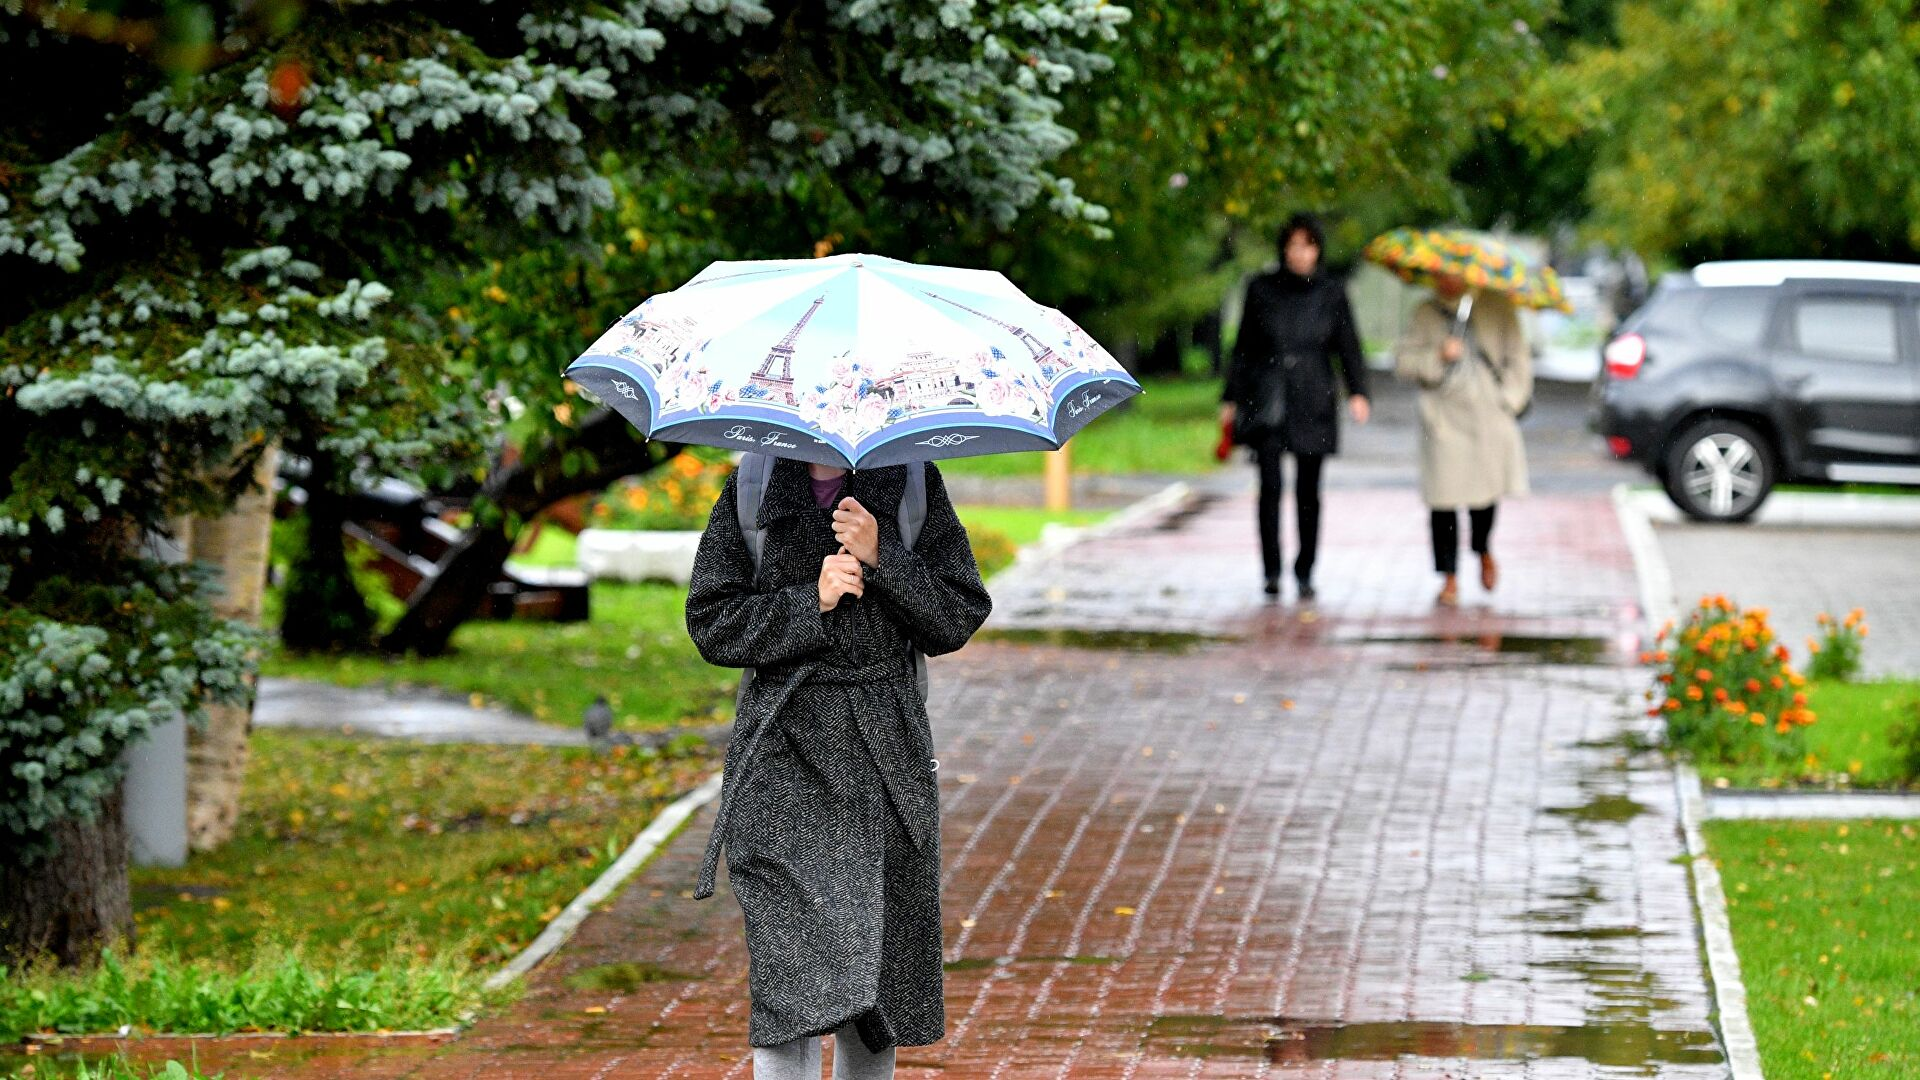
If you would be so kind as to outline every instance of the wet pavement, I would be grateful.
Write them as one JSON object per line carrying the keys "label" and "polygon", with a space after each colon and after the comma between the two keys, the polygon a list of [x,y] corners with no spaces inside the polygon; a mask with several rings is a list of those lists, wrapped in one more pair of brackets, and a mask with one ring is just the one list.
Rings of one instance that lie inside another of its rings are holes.
{"label": "wet pavement", "polygon": [[343,687],[311,680],[269,677],[260,679],[253,719],[253,726],[295,728],[373,737],[404,738],[433,743],[452,742],[568,746],[588,744],[583,728],[559,728],[493,704],[482,707],[433,689],[398,692],[375,688]]}
{"label": "wet pavement", "polygon": [[[1496,539],[1505,579],[1492,599],[1467,584],[1463,609],[1434,611],[1422,507],[1408,491],[1354,487],[1329,493],[1317,606],[1269,603],[1260,595],[1249,496],[1237,471],[1167,520],[1091,541],[997,579],[994,633],[933,665],[933,710],[943,792],[948,1038],[898,1055],[901,1077],[1725,1077],[1712,1031],[1669,770],[1641,748],[1636,593],[1629,556],[1604,494],[1539,496],[1505,506]],[[745,963],[739,912],[729,893],[689,900],[711,807],[531,977],[525,999],[437,1050],[339,1052],[301,1068],[260,1056],[236,1061],[241,1076],[576,1077],[747,1077]]]}

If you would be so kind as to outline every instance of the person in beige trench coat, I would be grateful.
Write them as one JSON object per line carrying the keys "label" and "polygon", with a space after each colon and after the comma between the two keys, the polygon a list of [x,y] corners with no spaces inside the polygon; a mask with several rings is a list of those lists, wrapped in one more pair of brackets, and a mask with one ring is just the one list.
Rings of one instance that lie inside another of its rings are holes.
{"label": "person in beige trench coat", "polygon": [[1397,375],[1419,385],[1420,468],[1422,496],[1428,507],[1436,570],[1445,579],[1437,603],[1448,606],[1458,603],[1458,518],[1461,508],[1469,512],[1472,550],[1480,557],[1482,588],[1494,590],[1499,572],[1489,545],[1498,500],[1528,492],[1526,460],[1516,415],[1531,398],[1533,377],[1530,354],[1512,300],[1492,292],[1474,297],[1464,338],[1455,335],[1457,310],[1466,288],[1457,278],[1438,281],[1434,296],[1416,309],[1395,351]]}

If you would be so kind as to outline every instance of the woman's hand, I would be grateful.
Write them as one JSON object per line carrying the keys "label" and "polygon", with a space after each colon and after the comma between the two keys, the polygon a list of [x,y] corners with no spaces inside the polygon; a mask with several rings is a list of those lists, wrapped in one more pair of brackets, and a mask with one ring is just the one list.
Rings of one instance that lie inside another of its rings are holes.
{"label": "woman's hand", "polygon": [[1449,364],[1459,361],[1464,354],[1464,342],[1458,336],[1450,336],[1443,341],[1440,352],[1442,359]]}
{"label": "woman's hand", "polygon": [[1231,402],[1225,402],[1220,405],[1220,422],[1223,427],[1228,427],[1233,424],[1236,414],[1236,405]]}
{"label": "woman's hand", "polygon": [[834,512],[832,528],[836,538],[859,563],[877,565],[878,528],[876,519],[853,497],[841,499]]}
{"label": "woman's hand", "polygon": [[818,586],[820,612],[833,610],[843,596],[851,595],[857,598],[863,595],[863,584],[861,563],[852,555],[844,551],[824,558]]}
{"label": "woman's hand", "polygon": [[1351,395],[1348,400],[1350,412],[1355,423],[1363,425],[1367,423],[1370,417],[1370,403],[1368,398],[1362,395]]}

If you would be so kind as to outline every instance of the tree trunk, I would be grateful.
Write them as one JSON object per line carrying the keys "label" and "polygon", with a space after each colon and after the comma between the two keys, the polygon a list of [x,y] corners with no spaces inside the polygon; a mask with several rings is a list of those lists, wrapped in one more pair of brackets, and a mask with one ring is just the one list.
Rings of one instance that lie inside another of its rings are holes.
{"label": "tree trunk", "polygon": [[498,579],[515,540],[510,522],[527,522],[552,503],[582,493],[596,491],[625,476],[648,471],[658,463],[648,445],[618,413],[603,407],[588,416],[570,438],[495,469],[483,485],[481,495],[499,509],[491,524],[472,528],[440,558],[435,571],[408,599],[408,610],[380,643],[385,652],[437,655],[445,651],[454,631],[472,614],[490,584]]}
{"label": "tree trunk", "polygon": [[304,487],[307,491],[305,544],[289,575],[280,630],[281,644],[294,651],[364,650],[372,643],[375,617],[354,584],[342,530],[346,520],[347,499],[337,491],[339,464],[325,453],[307,453],[312,467]]}
{"label": "tree trunk", "polygon": [[96,961],[101,948],[116,940],[135,941],[128,882],[129,846],[124,817],[124,784],[116,784],[112,793],[101,800],[91,821],[76,815],[64,816],[49,828],[49,837],[58,847],[52,855],[27,865],[12,851],[0,856],[0,943],[0,961],[15,967],[33,958],[48,957],[63,967],[83,966]]}
{"label": "tree trunk", "polygon": [[[220,568],[224,593],[212,599],[211,606],[217,615],[258,627],[266,578],[273,517],[273,484],[278,456],[277,447],[268,446],[252,474],[257,487],[239,498],[225,517],[194,521],[190,550],[192,559],[212,562]],[[252,705],[209,704],[205,707],[209,718],[204,730],[188,726],[188,832],[190,847],[196,851],[212,850],[230,839],[235,828],[248,757]]]}

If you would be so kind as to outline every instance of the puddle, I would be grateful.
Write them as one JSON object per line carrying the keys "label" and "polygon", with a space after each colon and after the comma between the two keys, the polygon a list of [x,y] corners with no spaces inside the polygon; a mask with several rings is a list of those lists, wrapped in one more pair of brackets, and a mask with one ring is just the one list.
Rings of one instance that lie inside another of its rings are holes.
{"label": "puddle", "polygon": [[1582,927],[1549,929],[1540,932],[1549,937],[1596,941],[1634,939],[1657,935],[1640,927],[1626,926],[1614,926],[1612,927]]}
{"label": "puddle", "polygon": [[1333,1061],[1395,1061],[1403,1058],[1460,1059],[1522,1063],[1555,1058],[1581,1060],[1600,1067],[1652,1069],[1661,1064],[1717,1064],[1724,1061],[1712,1031],[1664,1029],[1633,1021],[1605,1022],[1569,1026],[1475,1024],[1415,1021],[1340,1024],[1279,1018],[1174,1015],[1157,1017],[1148,1028],[1147,1041],[1169,1053],[1206,1059],[1253,1058],[1280,1065]]}
{"label": "puddle", "polygon": [[572,989],[629,992],[642,985],[664,982],[698,980],[701,976],[677,971],[647,962],[619,962],[585,968],[568,975],[564,980],[564,985]]}
{"label": "puddle", "polygon": [[1178,508],[1155,524],[1153,530],[1159,532],[1172,532],[1183,528],[1188,521],[1221,499],[1219,495],[1210,493],[1201,493],[1190,497]]}
{"label": "puddle", "polygon": [[[1350,638],[1343,643],[1382,645],[1437,645],[1473,648],[1494,657],[1508,658],[1513,662],[1589,666],[1609,664],[1614,661],[1609,639],[1603,637],[1508,634],[1491,632],[1475,634],[1375,635]],[[1414,666],[1419,670],[1448,666],[1450,662],[1443,660]]]}
{"label": "puddle", "polygon": [[1649,807],[1622,795],[1609,794],[1596,796],[1586,803],[1571,807],[1553,807],[1546,809],[1548,813],[1583,822],[1625,822],[1650,811]]}
{"label": "puddle", "polygon": [[1078,649],[1147,652],[1178,654],[1189,652],[1203,645],[1236,641],[1236,637],[1185,632],[1159,631],[1058,629],[990,629],[975,633],[974,640],[999,641],[1020,644],[1046,645]]}
{"label": "puddle", "polygon": [[1434,1022],[1394,1022],[1315,1026],[1284,1020],[1267,1045],[1268,1060],[1277,1064],[1335,1060],[1391,1061],[1403,1057],[1446,1058],[1522,1062],[1553,1058],[1572,1058],[1607,1067],[1627,1067],[1660,1064],[1713,1064],[1723,1060],[1712,1033],[1705,1031],[1673,1031],[1632,1022],[1571,1026],[1531,1025],[1482,1025]]}

